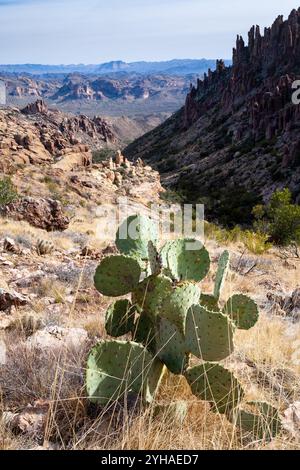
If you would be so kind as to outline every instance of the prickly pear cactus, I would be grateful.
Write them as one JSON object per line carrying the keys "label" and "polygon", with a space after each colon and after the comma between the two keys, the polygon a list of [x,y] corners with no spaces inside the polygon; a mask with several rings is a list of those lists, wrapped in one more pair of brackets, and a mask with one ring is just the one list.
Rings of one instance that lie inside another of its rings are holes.
{"label": "prickly pear cactus", "polygon": [[137,304],[143,311],[147,312],[148,315],[157,316],[161,309],[163,303],[166,298],[171,294],[172,290],[172,281],[167,277],[163,275],[157,276],[151,276],[147,278],[136,287],[133,292],[133,302]]}
{"label": "prickly pear cactus", "polygon": [[240,427],[244,432],[253,434],[256,439],[270,440],[273,438],[281,431],[282,425],[278,410],[267,402],[250,402],[243,404],[231,411],[229,418],[232,422]]}
{"label": "prickly pear cactus", "polygon": [[[102,260],[95,273],[95,285],[99,292],[110,297],[128,296],[131,292],[131,299],[119,299],[109,307],[106,316],[106,329],[109,335],[116,337],[130,334],[133,341],[102,341],[92,349],[88,359],[86,381],[88,395],[91,401],[102,405],[124,399],[132,394],[142,396],[144,403],[150,402],[155,395],[164,371],[185,377],[194,396],[211,403],[213,411],[223,414],[245,432],[251,431],[258,437],[273,437],[280,429],[280,419],[276,409],[265,403],[241,403],[245,392],[233,374],[218,363],[230,356],[234,347],[234,335],[237,328],[248,329],[254,326],[258,318],[258,308],[254,301],[245,295],[233,295],[221,311],[219,301],[229,264],[229,252],[224,252],[219,259],[213,295],[202,293],[199,284],[209,271],[210,258],[206,249],[194,240],[173,240],[166,243],[159,252],[156,227],[151,220],[143,216],[131,216],[118,230],[116,243],[122,254],[108,257]],[[132,224],[136,236],[123,239],[123,231]],[[197,364],[199,359],[206,363]]]}
{"label": "prickly pear cactus", "polygon": [[167,265],[165,266],[171,273],[174,280],[181,281],[187,280],[198,282],[204,279],[204,278],[208,273],[210,265],[210,258],[208,252],[199,241],[188,239],[182,239],[180,240],[176,240],[168,243],[168,248],[163,253],[163,259]]}
{"label": "prickly pear cactus", "polygon": [[132,394],[141,395],[144,400],[148,402],[152,400],[161,377],[163,367],[159,360],[153,358],[151,354],[139,344],[133,342],[115,341],[106,341],[98,344],[91,350],[87,364],[86,380],[88,397],[90,401],[101,405],[105,405],[113,401],[124,400],[126,396]]}
{"label": "prickly pear cactus", "polygon": [[152,315],[148,315],[146,312],[142,311],[135,323],[133,328],[132,335],[134,341],[141,344],[147,348],[151,353],[156,354],[157,348],[157,334],[156,319]]}
{"label": "prickly pear cactus", "polygon": [[209,401],[214,411],[224,414],[236,407],[242,400],[244,392],[237,380],[232,373],[218,364],[206,363],[202,365],[189,368],[186,372],[185,376],[189,384],[194,395],[203,400]]}
{"label": "prickly pear cactus", "polygon": [[197,305],[190,308],[187,316],[186,333],[186,350],[202,360],[215,362],[222,360],[228,357],[232,353],[234,348],[233,343],[233,326],[229,318],[221,313],[210,312],[200,305]]}
{"label": "prickly pear cactus", "polygon": [[185,334],[185,330],[186,320],[187,313],[190,307],[199,303],[200,296],[201,292],[199,286],[189,283],[185,283],[174,288],[171,292],[164,300],[161,306],[160,316],[167,319],[174,324],[183,335]]}
{"label": "prickly pear cactus", "polygon": [[104,258],[97,269],[94,278],[95,286],[101,294],[111,297],[119,297],[128,294],[136,288],[139,282],[141,274],[141,269],[139,263],[133,258],[121,255],[117,256],[112,256]]}
{"label": "prickly pear cactus", "polygon": [[209,311],[215,312],[219,312],[220,310],[219,304],[217,298],[212,295],[203,293],[200,297],[200,305],[204,307]]}
{"label": "prickly pear cactus", "polygon": [[185,343],[184,338],[177,329],[175,325],[163,318],[160,318],[159,325],[157,335],[157,354],[160,359],[167,367],[169,371],[176,375],[182,374],[188,365],[189,359],[188,355],[185,348]]}
{"label": "prickly pear cactus", "polygon": [[223,310],[223,312],[229,316],[235,324],[237,328],[247,330],[251,328],[255,325],[258,320],[259,316],[257,304],[253,300],[247,296],[242,294],[233,295],[227,302]]}
{"label": "prickly pear cactus", "polygon": [[157,244],[158,234],[158,229],[157,224],[153,222],[150,218],[140,215],[133,215],[124,221],[119,228],[116,235],[116,245],[121,253],[134,257],[142,261],[146,261],[149,260],[149,244],[151,243],[154,248]]}
{"label": "prickly pear cactus", "polygon": [[229,267],[230,258],[230,254],[227,250],[222,253],[222,254],[219,259],[218,264],[218,269],[216,275],[214,291],[214,297],[218,300],[219,300],[224,284]]}
{"label": "prickly pear cactus", "polygon": [[106,313],[106,319],[105,324],[106,332],[111,336],[115,337],[119,337],[131,332],[134,326],[135,310],[131,303],[128,299],[122,299],[124,300],[119,300],[112,304],[108,309]]}

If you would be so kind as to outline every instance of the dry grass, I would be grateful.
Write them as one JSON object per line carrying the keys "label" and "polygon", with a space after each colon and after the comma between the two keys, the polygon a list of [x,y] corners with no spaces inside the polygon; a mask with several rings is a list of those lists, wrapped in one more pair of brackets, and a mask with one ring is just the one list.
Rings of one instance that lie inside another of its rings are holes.
{"label": "dry grass", "polygon": [[[60,448],[75,449],[143,449],[147,450],[184,449],[198,450],[207,449],[239,449],[252,448],[267,449],[271,447],[278,449],[295,448],[300,449],[300,444],[286,434],[282,434],[271,443],[257,440],[250,436],[242,435],[239,429],[228,422],[225,416],[212,413],[209,405],[196,399],[191,393],[183,378],[167,375],[162,383],[157,402],[168,403],[184,399],[188,404],[188,414],[183,424],[163,414],[153,417],[154,405],[147,410],[119,405],[105,411],[90,405],[86,401],[84,385],[85,362],[88,346],[79,350],[64,349],[50,355],[27,347],[15,331],[8,339],[8,360],[0,375],[3,405],[11,410],[18,411],[28,404],[41,399],[48,401],[50,406],[45,433],[41,439],[22,441],[22,436],[16,438],[4,430],[0,431],[0,447],[5,448],[23,447],[31,448],[49,441],[56,443]],[[236,338],[236,352],[226,363],[236,374],[242,382],[249,400],[256,399],[268,400],[282,410],[287,409],[288,403],[300,397],[299,383],[300,366],[293,363],[292,359],[294,352],[290,342],[286,341],[285,325],[283,320],[269,320],[262,318],[256,327],[250,332],[240,332]],[[89,327],[91,333],[96,332],[100,321]],[[295,333],[295,338],[299,333],[299,328]],[[252,360],[256,368],[252,369]]]}
{"label": "dry grass", "polygon": [[[61,449],[133,449],[158,450],[189,449],[193,450],[214,449],[300,449],[300,443],[284,431],[273,442],[259,441],[252,435],[243,435],[238,427],[230,423],[225,416],[212,413],[210,405],[195,398],[183,378],[167,375],[162,384],[155,404],[147,409],[141,409],[137,404],[128,406],[123,403],[105,410],[90,405],[86,400],[84,382],[86,359],[90,345],[77,349],[61,349],[52,353],[35,349],[26,345],[26,335],[21,328],[6,333],[5,341],[8,346],[7,362],[0,372],[0,409],[19,411],[38,400],[43,400],[49,403],[46,428],[42,436],[34,437],[14,434],[0,426],[0,449],[31,448],[52,442]],[[266,400],[279,407],[282,413],[290,403],[300,399],[300,325],[294,325],[282,318],[272,317],[263,312],[257,325],[248,332],[239,331],[235,338],[236,351],[225,363],[227,367],[233,370],[245,388],[247,400]],[[109,299],[104,299],[87,289],[81,289],[82,274],[76,282],[74,302],[65,309],[64,317],[60,319],[64,326],[80,326],[87,330],[92,343],[100,337],[105,337],[104,324],[104,315]],[[288,271],[282,267],[282,261],[277,259],[271,254],[264,254],[266,258],[272,261],[270,271],[263,276],[243,276],[232,272],[223,295],[223,303],[233,292],[241,291],[257,296],[258,282],[273,277],[272,269],[276,269],[276,278],[292,290],[300,283],[299,271]],[[154,412],[156,403],[169,403],[184,399],[188,405],[187,417],[183,423],[162,412],[157,417]],[[59,281],[51,282],[45,278],[39,286],[41,297],[53,297],[63,303],[66,293],[66,284]],[[8,233],[17,237],[30,229],[26,224],[1,221],[0,235]],[[69,232],[85,234],[91,229],[90,223],[83,219],[73,220]],[[212,292],[213,270],[203,284],[203,291]],[[42,302],[37,310],[39,318],[43,317]],[[65,238],[75,243],[66,231],[61,240]],[[36,237],[39,231],[30,227]]]}
{"label": "dry grass", "polygon": [[71,236],[69,236],[67,231],[63,233],[57,232],[48,233],[44,230],[36,228],[31,225],[25,221],[15,221],[8,219],[0,218],[0,236],[3,237],[8,236],[13,238],[17,242],[24,246],[22,247],[30,248],[34,249],[38,240],[42,240],[49,241],[53,242],[57,250],[65,251],[70,250],[74,248],[74,243]]}

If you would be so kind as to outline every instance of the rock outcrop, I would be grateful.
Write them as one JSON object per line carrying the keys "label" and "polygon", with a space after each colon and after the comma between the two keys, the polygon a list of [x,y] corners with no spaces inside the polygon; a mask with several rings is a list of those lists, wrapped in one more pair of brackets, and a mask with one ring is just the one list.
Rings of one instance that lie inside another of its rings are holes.
{"label": "rock outcrop", "polygon": [[12,307],[17,307],[24,306],[28,303],[25,297],[13,291],[0,288],[0,310],[1,312],[5,312],[10,311]]}
{"label": "rock outcrop", "polygon": [[68,228],[69,223],[69,219],[64,213],[60,202],[52,199],[40,199],[29,197],[25,197],[4,207],[1,211],[2,215],[6,216],[15,220],[24,220],[36,227],[49,231],[62,231]]}
{"label": "rock outcrop", "polygon": [[42,100],[37,100],[36,102],[28,104],[28,105],[20,111],[24,114],[30,115],[31,114],[47,114],[48,112],[48,107],[44,101]]}
{"label": "rock outcrop", "polygon": [[207,197],[210,199],[207,209],[213,215],[218,215],[220,202],[225,198],[233,198],[237,188],[254,203],[259,199],[267,200],[275,189],[288,186],[293,193],[295,201],[300,202],[300,139],[298,130],[300,126],[300,106],[292,103],[293,82],[300,78],[300,10],[293,10],[285,22],[282,16],[277,18],[273,25],[262,33],[258,26],[253,26],[249,32],[248,45],[239,35],[233,53],[233,67],[225,67],[224,61],[218,61],[214,72],[210,71],[191,88],[187,96],[185,106],[162,125],[147,135],[137,140],[125,150],[125,154],[131,158],[141,157],[152,164],[156,165],[160,172],[167,175],[166,184],[186,192],[191,200]]}
{"label": "rock outcrop", "polygon": [[100,117],[91,119],[86,116],[70,116],[54,110],[49,110],[46,104],[39,99],[36,103],[30,104],[20,112],[16,109],[9,108],[0,110],[0,171],[6,172],[12,167],[31,164],[36,165],[48,163],[59,163],[59,167],[66,165],[70,168],[79,165],[87,166],[91,164],[92,158],[91,149],[98,149],[115,142],[116,138],[114,133],[107,122]]}

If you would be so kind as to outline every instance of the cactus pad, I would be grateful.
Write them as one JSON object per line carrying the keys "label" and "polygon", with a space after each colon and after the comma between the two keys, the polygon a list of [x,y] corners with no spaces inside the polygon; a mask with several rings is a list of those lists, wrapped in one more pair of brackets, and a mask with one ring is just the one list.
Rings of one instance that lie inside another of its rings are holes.
{"label": "cactus pad", "polygon": [[238,294],[232,296],[228,301],[225,306],[223,310],[224,313],[230,316],[235,325],[240,329],[247,330],[251,328],[255,325],[257,321],[259,316],[257,304],[250,298],[242,294]]}
{"label": "cactus pad", "polygon": [[191,388],[193,394],[202,400],[210,401],[213,411],[223,414],[228,412],[239,404],[244,394],[243,390],[239,383],[232,373],[218,364],[206,363],[205,364],[190,368],[186,371],[185,376]]}
{"label": "cactus pad", "polygon": [[146,273],[147,276],[154,275],[159,275],[162,270],[162,265],[160,257],[158,251],[156,247],[152,241],[148,241],[148,257]]}
{"label": "cactus pad", "polygon": [[282,426],[278,410],[268,403],[264,402],[250,402],[239,407],[231,412],[230,420],[232,421],[242,428],[243,431],[252,433],[256,439],[263,439],[270,440],[275,437],[281,430]]}
{"label": "cactus pad", "polygon": [[148,260],[149,253],[148,252],[148,244],[150,240],[156,247],[158,236],[158,229],[157,224],[153,222],[150,218],[140,215],[134,215],[127,218],[120,226],[116,235],[116,245],[120,252],[124,254],[136,257],[142,260]]}
{"label": "cactus pad", "polygon": [[154,359],[146,349],[136,343],[131,342],[113,341],[106,341],[97,344],[91,351],[88,360],[86,377],[87,391],[90,401],[101,405],[105,405],[110,402],[118,400],[123,400],[129,394],[141,394],[146,401],[150,401],[154,393],[159,382],[163,367],[160,361]]}
{"label": "cactus pad", "polygon": [[205,307],[199,305],[191,307],[187,315],[186,328],[186,350],[197,357],[206,361],[216,362],[225,359],[232,353],[234,348],[233,343],[233,326],[229,318],[221,313],[211,312],[205,309]]}
{"label": "cactus pad", "polygon": [[148,315],[157,316],[161,308],[162,304],[165,299],[172,291],[172,281],[164,275],[160,275],[158,276],[151,276],[147,278],[137,286],[133,293],[133,302],[138,304],[138,306],[142,308],[142,310],[146,311]]}
{"label": "cactus pad", "polygon": [[163,271],[162,272],[167,276],[171,278],[172,278],[172,274],[169,268],[168,261],[168,252],[170,248],[172,245],[173,241],[169,241],[165,243],[165,244],[161,249],[159,254]]}
{"label": "cactus pad", "polygon": [[214,291],[214,297],[219,300],[221,293],[227,273],[229,268],[230,256],[229,252],[227,250],[222,253],[222,254],[219,259],[218,264],[218,269],[216,275]]}
{"label": "cactus pad", "polygon": [[[191,280],[197,282],[201,281],[208,273],[210,265],[210,261],[209,254],[205,248],[201,243],[194,240],[186,239],[182,239],[180,240],[176,240],[170,243],[167,252],[167,260],[168,268],[171,272],[174,279],[182,281],[183,280]],[[194,249],[187,249],[188,245],[192,245],[190,244],[195,243],[199,246]]]}
{"label": "cactus pad", "polygon": [[133,340],[138,343],[140,343],[144,346],[151,352],[155,355],[156,349],[156,321],[153,316],[149,316],[146,312],[142,312],[136,321],[132,331],[133,336]]}
{"label": "cactus pad", "polygon": [[95,274],[94,279],[96,289],[102,294],[107,296],[114,297],[125,295],[135,289],[138,285],[141,273],[141,269],[139,263],[133,258],[121,255],[116,256],[111,256],[104,258],[98,267]]}
{"label": "cactus pad", "polygon": [[180,332],[184,335],[185,331],[186,318],[188,310],[192,305],[198,304],[201,292],[199,287],[197,285],[189,283],[185,283],[185,284],[177,286],[172,292],[164,301],[161,309],[160,316],[167,319],[177,327]]}
{"label": "cactus pad", "polygon": [[106,331],[110,336],[117,337],[122,336],[133,330],[134,324],[135,308],[131,304],[129,300],[125,299],[123,300],[119,300],[112,304],[108,309],[106,313],[106,318],[105,325]]}
{"label": "cactus pad", "polygon": [[184,339],[175,326],[167,320],[161,317],[158,331],[157,350],[157,355],[159,358],[167,367],[173,374],[182,374],[186,368],[188,364],[188,356],[185,350],[185,344]]}
{"label": "cactus pad", "polygon": [[219,312],[220,310],[219,303],[218,305],[218,300],[213,295],[207,294],[201,294],[200,299],[200,305],[204,307],[209,311],[214,312]]}

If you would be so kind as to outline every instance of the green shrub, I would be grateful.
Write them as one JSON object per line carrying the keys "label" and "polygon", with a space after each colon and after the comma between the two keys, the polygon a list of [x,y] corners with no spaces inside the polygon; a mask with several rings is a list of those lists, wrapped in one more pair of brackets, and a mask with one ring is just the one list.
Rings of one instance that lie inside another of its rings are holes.
{"label": "green shrub", "polygon": [[277,190],[271,197],[269,204],[256,206],[253,210],[253,214],[256,218],[255,227],[261,233],[269,235],[271,241],[280,246],[287,246],[293,242],[300,243],[300,206],[292,204],[292,195],[289,189],[282,190]]}
{"label": "green shrub", "polygon": [[231,229],[222,228],[216,225],[211,223],[205,222],[205,236],[215,240],[219,243],[223,245],[228,245],[231,243],[241,243],[252,253],[258,255],[263,254],[273,247],[269,240],[269,236],[264,233],[247,230],[242,230],[238,225]]}
{"label": "green shrub", "polygon": [[10,177],[4,177],[4,178],[0,180],[0,206],[4,206],[13,202],[17,200],[18,198],[18,193]]}
{"label": "green shrub", "polygon": [[93,163],[98,164],[96,163],[101,163],[105,161],[109,160],[109,158],[113,158],[115,155],[115,150],[107,148],[103,149],[101,149],[99,150],[93,151],[92,155],[92,159]]}
{"label": "green shrub", "polygon": [[263,254],[272,248],[272,244],[269,242],[269,238],[267,234],[264,234],[259,232],[255,232],[248,230],[247,230],[242,233],[242,241],[245,247],[252,253],[258,255]]}

